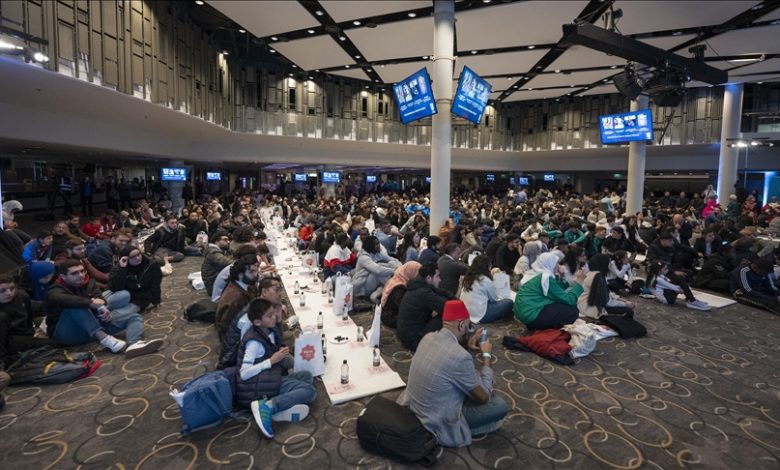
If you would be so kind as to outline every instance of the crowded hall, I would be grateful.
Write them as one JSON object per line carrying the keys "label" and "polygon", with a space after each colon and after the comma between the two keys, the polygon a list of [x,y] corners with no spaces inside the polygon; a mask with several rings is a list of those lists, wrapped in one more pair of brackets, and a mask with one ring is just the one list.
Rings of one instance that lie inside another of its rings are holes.
{"label": "crowded hall", "polygon": [[15,469],[374,469],[769,469],[780,464],[780,0],[688,1],[542,0],[0,0],[0,468]]}

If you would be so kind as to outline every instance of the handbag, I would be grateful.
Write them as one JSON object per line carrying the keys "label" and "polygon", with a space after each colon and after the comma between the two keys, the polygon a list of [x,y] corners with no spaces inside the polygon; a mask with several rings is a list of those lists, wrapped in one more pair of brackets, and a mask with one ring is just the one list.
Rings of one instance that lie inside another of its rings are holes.
{"label": "handbag", "polygon": [[626,316],[618,315],[606,315],[599,318],[600,322],[617,331],[621,338],[626,339],[643,337],[647,335],[647,331],[646,327],[634,319]]}
{"label": "handbag", "polygon": [[353,285],[350,277],[337,272],[336,276],[333,276],[334,281],[334,305],[333,314],[340,315],[345,311],[345,307],[347,312],[352,311],[353,305]]}
{"label": "handbag", "polygon": [[294,368],[295,372],[308,371],[315,377],[325,374],[325,364],[324,355],[322,349],[322,338],[320,333],[310,327],[306,327],[302,332],[295,340],[294,351],[295,351],[294,360]]}
{"label": "handbag", "polygon": [[596,348],[597,338],[593,331],[587,323],[579,321],[573,324],[566,325],[561,329],[571,335],[569,342],[571,348],[570,355],[575,359],[589,355]]}

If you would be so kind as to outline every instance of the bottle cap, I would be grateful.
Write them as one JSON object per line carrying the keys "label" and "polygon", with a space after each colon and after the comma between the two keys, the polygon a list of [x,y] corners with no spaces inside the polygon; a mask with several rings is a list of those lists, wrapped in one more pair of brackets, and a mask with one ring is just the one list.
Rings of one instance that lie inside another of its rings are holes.
{"label": "bottle cap", "polygon": [[347,364],[347,360],[345,358],[343,361],[343,364]]}

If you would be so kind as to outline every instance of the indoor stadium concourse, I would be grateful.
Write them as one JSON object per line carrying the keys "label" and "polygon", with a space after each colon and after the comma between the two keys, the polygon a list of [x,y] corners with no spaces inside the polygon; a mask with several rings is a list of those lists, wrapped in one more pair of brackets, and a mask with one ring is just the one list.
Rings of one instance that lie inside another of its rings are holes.
{"label": "indoor stadium concourse", "polygon": [[[645,189],[697,192],[712,184],[724,208],[735,186],[766,201],[780,192],[780,1],[547,1],[471,0],[454,1],[0,0],[0,165],[3,202],[18,200],[24,208],[13,217],[30,234],[52,227],[56,216],[69,210],[48,193],[56,182],[117,179],[159,182],[169,169],[186,169],[184,182],[162,182],[176,209],[184,184],[224,197],[234,190],[290,193],[310,184],[318,195],[332,196],[336,185],[323,178],[331,173],[357,186],[375,182],[429,194],[432,235],[457,203],[449,190],[457,186],[489,192],[545,188],[589,193],[614,184],[626,188],[626,214],[641,211]],[[491,325],[495,393],[510,407],[500,430],[475,437],[470,447],[437,449],[438,468],[768,469],[780,467],[780,328],[777,314],[714,296],[727,304],[706,312],[660,304],[656,299],[636,298],[636,319],[648,328],[646,338],[607,338],[589,355],[567,366],[501,345],[502,337],[527,334],[528,328],[514,318]],[[216,368],[220,343],[211,325],[185,321],[184,307],[208,296],[187,277],[201,269],[202,258],[187,256],[162,282],[162,302],[142,316],[147,338],[164,341],[156,353],[130,358],[104,351],[96,342],[68,349],[94,352],[102,363],[91,376],[65,385],[9,385],[0,414],[0,468],[150,468],[413,468],[366,451],[357,442],[356,421],[371,395],[334,406],[322,381],[315,381],[318,394],[306,421],[275,425],[275,437],[266,439],[249,413],[187,436],[180,435],[182,419],[169,390]],[[395,86],[425,68],[438,113],[406,123]],[[603,117],[649,109],[651,137],[605,144]],[[465,69],[474,72],[489,91],[476,122],[454,110]],[[413,354],[383,325],[380,346],[383,359],[406,383]],[[98,214],[110,206],[109,194],[97,191],[93,198]],[[354,322],[369,329],[373,310],[354,311]],[[285,305],[293,313],[299,304],[286,282]],[[155,196],[142,186],[133,187],[132,201]],[[3,272],[17,267],[0,255]],[[396,400],[402,388],[381,393]]]}

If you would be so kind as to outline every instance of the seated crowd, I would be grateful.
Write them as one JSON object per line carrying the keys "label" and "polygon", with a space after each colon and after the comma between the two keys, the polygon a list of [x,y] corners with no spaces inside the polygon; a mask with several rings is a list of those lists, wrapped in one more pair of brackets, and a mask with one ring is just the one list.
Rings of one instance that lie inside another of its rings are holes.
{"label": "seated crowd", "polygon": [[[214,302],[215,334],[221,342],[219,369],[235,369],[237,406],[251,410],[264,436],[273,437],[272,422],[304,420],[317,396],[311,373],[292,373],[288,312],[273,260],[279,249],[272,233],[285,229],[295,229],[297,247],[314,255],[325,279],[340,275],[351,276],[356,310],[382,306],[382,323],[395,330],[399,342],[413,353],[407,388],[400,398],[445,447],[470,445],[472,435],[497,430],[509,408],[493,391],[492,344],[482,334],[487,323],[517,320],[531,330],[558,329],[581,318],[593,322],[605,315],[633,316],[638,304],[626,298],[637,294],[672,307],[682,295],[681,303],[692,310],[710,310],[709,305],[696,297],[691,287],[729,294],[739,302],[780,314],[776,256],[779,252],[770,239],[757,236],[759,230],[780,231],[777,199],[762,207],[751,194],[741,202],[734,195],[722,211],[710,187],[703,195],[648,197],[642,213],[622,214],[621,190],[580,195],[544,189],[529,195],[526,189],[497,196],[465,191],[453,195],[451,217],[432,236],[427,198],[414,192],[350,195],[322,199],[236,191],[220,198],[201,197],[176,214],[162,206],[157,213],[144,201],[117,216],[110,211],[83,224],[74,216],[30,237],[17,226],[11,213],[5,220],[4,235],[26,265],[19,275],[0,274],[0,367],[9,365],[21,352],[42,345],[76,346],[96,341],[106,350],[131,357],[156,351],[163,341],[144,338],[143,315],[160,304],[163,269],[190,256],[201,256],[201,276],[209,299]],[[479,369],[474,369],[471,350],[479,351]]]}

